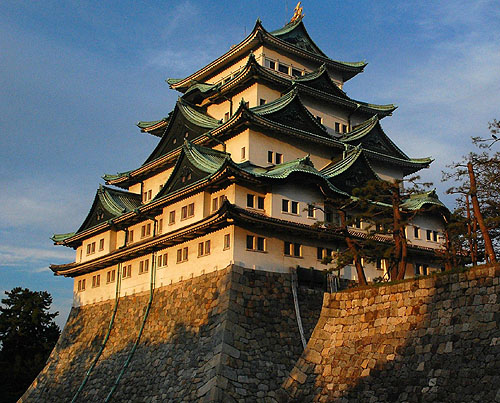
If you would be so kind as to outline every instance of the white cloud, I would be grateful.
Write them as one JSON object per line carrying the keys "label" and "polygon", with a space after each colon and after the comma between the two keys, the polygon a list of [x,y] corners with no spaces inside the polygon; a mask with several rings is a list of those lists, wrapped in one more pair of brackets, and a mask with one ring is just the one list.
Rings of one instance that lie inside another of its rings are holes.
{"label": "white cloud", "polygon": [[[56,248],[46,249],[42,248],[22,247],[6,244],[0,244],[0,267],[28,267],[28,271],[38,273],[46,271],[47,267],[39,267],[44,262],[49,260],[68,261],[74,258],[74,251],[68,249]],[[34,269],[29,269],[29,267],[34,267]]]}

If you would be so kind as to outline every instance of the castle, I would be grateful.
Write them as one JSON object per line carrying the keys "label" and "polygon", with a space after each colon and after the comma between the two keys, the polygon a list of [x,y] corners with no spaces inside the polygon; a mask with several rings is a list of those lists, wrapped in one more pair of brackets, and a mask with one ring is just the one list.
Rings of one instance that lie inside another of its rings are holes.
{"label": "castle", "polygon": [[[365,63],[338,62],[327,57],[308,36],[298,7],[293,19],[284,28],[268,33],[258,20],[251,34],[218,59],[186,78],[168,80],[170,86],[183,94],[166,118],[137,124],[143,132],[159,137],[158,145],[140,168],[104,177],[107,186],[100,186],[88,215],[77,232],[53,236],[54,243],[76,248],[76,262],[50,266],[56,275],[74,277],[74,303],[64,330],[47,363],[20,401],[81,402],[85,401],[154,402],[164,401],[241,402],[337,401],[360,402],[499,401],[500,359],[499,305],[500,267],[490,267],[413,279],[404,282],[331,293],[298,282],[292,267],[326,269],[321,260],[346,248],[331,199],[350,199],[352,190],[372,178],[396,180],[429,166],[431,159],[411,159],[393,143],[381,128],[380,120],[394,112],[395,105],[375,105],[351,99],[342,89],[345,82],[364,70]],[[409,244],[408,277],[440,269],[433,262],[434,252],[442,247],[442,223],[439,216],[420,212],[423,206],[444,207],[432,191],[405,199],[401,207],[417,213],[405,231]],[[365,260],[364,267],[368,280],[387,272],[385,262]],[[355,222],[347,229],[352,238],[363,240],[371,223]],[[341,272],[345,279],[357,278],[352,266]]]}
{"label": "castle", "polygon": [[[334,229],[340,219],[328,201],[337,198],[351,198],[352,190],[370,179],[399,180],[431,165],[431,158],[409,158],[384,132],[380,122],[397,108],[393,105],[377,105],[352,99],[343,90],[344,84],[364,70],[366,62],[338,62],[324,54],[308,35],[300,12],[296,12],[292,21],[279,30],[267,32],[259,19],[248,37],[206,66],[182,79],[167,79],[171,88],[182,93],[174,108],[164,119],[137,123],[141,131],[159,138],[157,146],[141,166],[126,172],[103,176],[107,186],[100,186],[87,216],[77,232],[53,236],[55,244],[75,248],[77,257],[73,263],[50,266],[55,274],[74,278],[75,305],[86,304],[114,298],[117,278],[121,277],[121,296],[148,290],[153,282],[159,286],[170,284],[236,264],[256,270],[284,272],[296,266],[326,270],[322,260],[345,248],[344,236]],[[433,215],[418,214],[406,229],[410,256],[406,277],[438,268],[433,262],[434,250],[443,248],[442,219]],[[427,205],[443,206],[433,191],[411,197],[402,207],[415,211]],[[368,281],[387,275],[387,266],[382,259],[363,262]],[[370,223],[356,222],[349,230],[353,237],[363,239]],[[340,275],[356,281],[356,271],[348,265]]]}

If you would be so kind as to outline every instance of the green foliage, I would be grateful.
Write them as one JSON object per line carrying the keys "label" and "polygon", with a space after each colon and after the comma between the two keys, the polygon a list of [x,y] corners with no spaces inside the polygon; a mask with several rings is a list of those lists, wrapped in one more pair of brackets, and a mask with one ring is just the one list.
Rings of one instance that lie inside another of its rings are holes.
{"label": "green foliage", "polygon": [[1,344],[0,359],[0,402],[14,402],[21,396],[44,366],[46,361],[60,334],[59,328],[53,321],[58,313],[49,313],[49,309],[52,302],[52,296],[46,291],[33,291],[18,287],[6,292],[7,297],[3,299],[0,308],[0,340]]}

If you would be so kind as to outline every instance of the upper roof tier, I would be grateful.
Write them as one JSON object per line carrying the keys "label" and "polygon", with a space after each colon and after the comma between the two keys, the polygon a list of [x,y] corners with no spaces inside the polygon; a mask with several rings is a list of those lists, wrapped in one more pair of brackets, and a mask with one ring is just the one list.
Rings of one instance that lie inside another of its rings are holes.
{"label": "upper roof tier", "polygon": [[251,33],[240,43],[231,47],[231,49],[221,56],[204,67],[187,77],[182,79],[168,79],[167,81],[171,88],[184,92],[190,87],[193,80],[200,82],[204,82],[212,76],[226,66],[243,57],[251,51],[264,44],[289,54],[303,58],[319,65],[324,63],[327,67],[337,71],[341,75],[344,82],[362,72],[367,63],[363,62],[344,62],[331,59],[325,55],[313,41],[308,34],[303,22],[301,18],[289,23],[277,31],[269,32],[264,29],[260,20],[258,19]]}

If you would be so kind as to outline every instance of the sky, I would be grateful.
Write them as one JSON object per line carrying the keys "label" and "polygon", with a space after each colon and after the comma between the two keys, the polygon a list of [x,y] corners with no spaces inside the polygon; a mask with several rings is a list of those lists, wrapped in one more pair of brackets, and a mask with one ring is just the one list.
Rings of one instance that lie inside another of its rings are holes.
{"label": "sky", "polygon": [[[224,53],[250,33],[258,16],[269,31],[282,27],[292,16],[296,1],[275,0],[261,1],[118,1],[108,2],[3,0],[0,22],[0,295],[16,286],[49,291],[53,297],[53,310],[59,311],[58,324],[64,325],[72,303],[72,280],[54,276],[47,266],[74,261],[74,250],[52,244],[51,234],[75,231],[86,217],[103,174],[133,169],[141,165],[159,140],[140,132],[135,125],[138,120],[159,120],[171,111],[179,94],[169,89],[164,79],[185,77]],[[488,122],[500,116],[500,2],[483,0],[425,1],[322,1],[304,0],[305,25],[316,44],[333,59],[345,61],[368,61],[365,71],[345,84],[344,89],[351,98],[379,104],[396,103],[399,107],[392,116],[382,120],[384,131],[411,157],[432,156],[436,161],[421,176],[433,182],[443,200],[453,209],[454,200],[443,194],[448,186],[440,182],[442,169],[471,149],[470,136],[488,136]]]}

